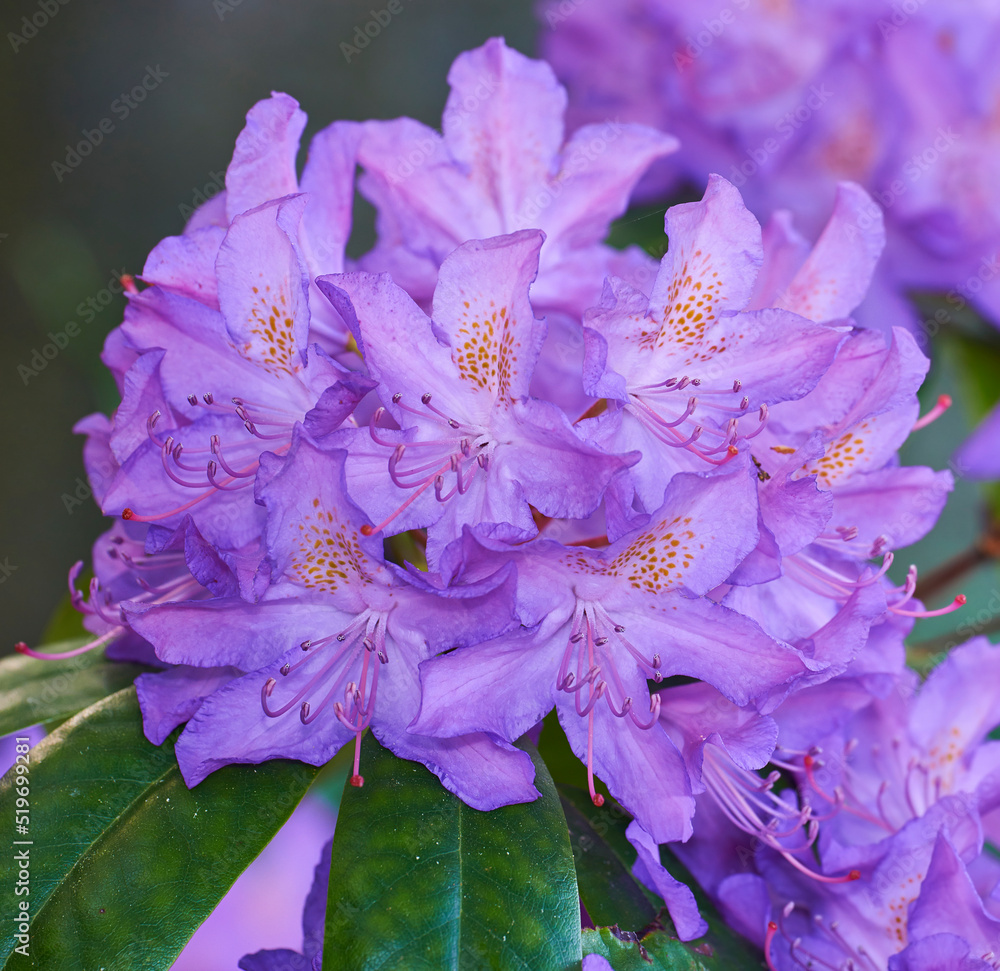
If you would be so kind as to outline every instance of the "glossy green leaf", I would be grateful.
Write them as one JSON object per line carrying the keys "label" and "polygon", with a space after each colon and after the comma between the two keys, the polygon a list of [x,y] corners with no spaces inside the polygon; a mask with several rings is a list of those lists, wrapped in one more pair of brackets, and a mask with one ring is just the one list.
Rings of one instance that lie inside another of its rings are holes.
{"label": "glossy green leaf", "polygon": [[[39,660],[19,654],[0,660],[0,735],[36,724],[54,725],[131,684],[139,673],[146,669],[141,666],[108,661],[98,649],[64,660]],[[56,644],[50,644],[41,649],[50,653],[59,653],[81,646],[87,640],[77,639]]]}
{"label": "glossy green leaf", "polygon": [[603,806],[595,807],[588,793],[575,787],[560,785],[558,789],[569,829],[580,896],[592,921],[599,926],[617,925],[631,931],[640,931],[653,922],[662,904],[658,897],[646,891],[630,873],[637,854],[624,834],[631,817],[612,800],[606,800]]}
{"label": "glossy green leaf", "polygon": [[[136,693],[131,687],[102,700],[62,725],[30,752],[30,820],[27,834],[17,838],[30,840],[30,942],[27,956],[14,952],[16,924],[6,919],[0,929],[0,966],[6,971],[77,969],[116,971],[168,968],[190,936],[285,821],[306,791],[318,770],[298,762],[275,761],[256,766],[227,766],[190,791],[179,774],[170,741],[157,749],[143,737]],[[16,794],[11,772],[0,783],[0,818],[13,822]]]}
{"label": "glossy green leaf", "polygon": [[402,967],[410,971],[471,971],[518,968],[560,971],[578,968],[581,959],[579,901],[569,839],[558,795],[543,762],[532,752],[541,799],[532,803],[501,808],[487,813],[471,809],[442,787],[438,779],[419,763],[403,760],[384,749],[369,734],[362,745],[363,788],[348,787],[342,800],[333,849],[324,949],[324,971],[367,971]]}
{"label": "glossy green leaf", "polygon": [[582,938],[584,955],[597,954],[607,959],[615,971],[759,971],[763,963],[762,955],[748,943],[731,932],[712,932],[697,941],[681,942],[673,932],[673,928],[654,929],[641,938],[616,927],[583,930]]}

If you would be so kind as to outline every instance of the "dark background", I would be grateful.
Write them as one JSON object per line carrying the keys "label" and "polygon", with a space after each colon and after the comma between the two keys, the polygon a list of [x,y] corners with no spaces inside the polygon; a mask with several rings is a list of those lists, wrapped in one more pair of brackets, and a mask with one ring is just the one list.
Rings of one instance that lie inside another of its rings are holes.
{"label": "dark background", "polygon": [[[306,137],[333,120],[410,115],[437,127],[447,93],[446,72],[455,55],[499,33],[525,54],[535,51],[537,28],[529,0],[402,0],[402,10],[349,64],[340,48],[385,0],[271,0],[174,0],[167,2],[5,0],[0,21],[0,308],[0,415],[0,654],[8,653],[17,639],[37,642],[53,609],[64,595],[66,571],[76,559],[88,559],[92,542],[106,525],[87,493],[74,421],[95,410],[111,413],[118,397],[98,358],[106,333],[120,321],[124,299],[104,291],[120,271],[139,273],[149,250],[164,236],[180,233],[199,192],[220,181],[247,110],[274,88],[295,96],[311,118]],[[935,368],[924,399],[928,406],[941,390],[954,393],[957,405],[945,418],[913,437],[904,450],[904,461],[943,467],[978,415],[968,397],[963,358],[945,343],[935,348]],[[959,486],[934,536],[898,557],[893,575],[901,579],[910,560],[926,570],[973,543],[982,527],[982,487],[965,480]],[[990,564],[935,598],[936,607],[961,588],[971,597],[968,615],[920,622],[916,641],[948,633],[966,618],[975,630],[991,627],[1000,606],[996,567]],[[115,128],[60,181],[51,166],[105,117]],[[143,80],[150,67],[167,75],[124,120],[111,105]],[[80,330],[37,375],[19,371],[72,321]],[[372,242],[371,214],[360,207],[351,252],[362,253]],[[21,18],[46,17],[42,4],[56,13],[29,38]]]}

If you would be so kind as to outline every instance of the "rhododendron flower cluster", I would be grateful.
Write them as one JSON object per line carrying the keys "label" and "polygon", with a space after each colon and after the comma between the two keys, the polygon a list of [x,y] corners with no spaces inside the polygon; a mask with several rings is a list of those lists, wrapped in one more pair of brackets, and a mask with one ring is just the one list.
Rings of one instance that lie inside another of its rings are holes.
{"label": "rhododendron flower cluster", "polygon": [[607,0],[586,3],[566,17],[557,2],[539,2],[538,17],[546,27],[541,48],[569,89],[572,126],[610,118],[662,127],[680,137],[681,150],[657,165],[641,186],[643,195],[657,197],[686,179],[700,185],[711,171],[722,173],[742,190],[752,211],[763,217],[790,209],[809,233],[818,230],[839,181],[849,179],[863,185],[885,210],[889,244],[860,319],[872,326],[885,326],[890,311],[901,324],[912,314],[902,292],[908,287],[949,290],[949,306],[938,323],[971,302],[1000,322],[1000,281],[995,260],[1000,239],[1000,200],[995,193],[997,156],[995,47],[1000,25],[1000,13],[994,3],[808,2],[637,0],[626,5]]}
{"label": "rhododendron flower cluster", "polygon": [[[952,486],[950,473],[899,464],[898,447],[945,406],[920,419],[916,395],[929,363],[904,326],[862,329],[851,316],[867,294],[885,239],[879,208],[856,182],[840,182],[809,245],[785,215],[762,227],[727,174],[709,176],[700,199],[667,210],[663,259],[603,242],[650,166],[678,159],[676,138],[635,121],[563,129],[567,96],[550,68],[492,40],[455,61],[440,134],[409,119],[333,124],[312,138],[301,177],[296,167],[305,115],[282,93],[252,107],[226,174],[226,190],[152,251],[103,354],[122,395],[116,414],[81,421],[96,500],[115,523],[96,545],[90,592],[73,594],[100,646],[159,668],[137,679],[146,735],[156,745],[183,724],[175,753],[189,787],[228,763],[290,758],[321,766],[346,744],[354,749],[351,783],[365,784],[360,739],[367,730],[400,757],[420,761],[467,804],[481,810],[537,799],[532,760],[515,743],[552,711],[586,770],[592,801],[602,804],[597,779],[631,815],[638,876],[662,895],[684,940],[705,930],[690,890],[661,865],[657,845],[670,842],[734,923],[766,949],[771,967],[828,966],[927,968],[929,948],[978,962],[995,920],[978,894],[996,875],[981,856],[983,830],[996,803],[994,743],[980,743],[1000,717],[993,670],[998,658],[984,641],[967,646],[918,691],[902,665],[902,638],[918,617],[940,612],[915,601],[916,571],[899,587],[887,577],[895,552],[931,529]],[[377,245],[355,262],[344,257],[355,188],[377,209]],[[831,38],[823,17],[790,66],[809,79]],[[957,716],[944,700],[956,678],[982,698]],[[968,899],[968,921],[942,931],[941,900]],[[911,938],[891,937],[910,899]]]}

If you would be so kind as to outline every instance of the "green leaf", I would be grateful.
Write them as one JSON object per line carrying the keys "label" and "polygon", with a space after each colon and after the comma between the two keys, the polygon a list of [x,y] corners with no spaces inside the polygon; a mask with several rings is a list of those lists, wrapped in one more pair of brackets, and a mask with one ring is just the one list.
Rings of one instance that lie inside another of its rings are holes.
{"label": "green leaf", "polygon": [[419,763],[400,759],[379,746],[369,733],[362,743],[363,788],[346,787],[334,839],[324,947],[324,971],[355,971],[396,968],[418,971],[513,969],[559,971],[578,968],[581,959],[579,900],[566,825],[556,790],[541,759],[532,751],[541,798],[533,803],[503,807],[487,813],[471,809],[444,788],[438,779]]}
{"label": "green leaf", "polygon": [[667,251],[667,240],[664,230],[666,207],[662,205],[649,205],[631,208],[621,217],[613,222],[606,240],[607,244],[618,249],[624,249],[631,245],[639,245],[655,258],[659,259]]}
{"label": "green leaf", "polygon": [[949,338],[955,349],[958,364],[963,378],[962,393],[969,409],[972,422],[976,423],[996,405],[1000,392],[998,377],[1000,373],[1000,342],[992,335],[988,341],[965,335],[954,334]]}
{"label": "green leaf", "polygon": [[[36,724],[52,726],[131,684],[137,675],[147,669],[141,666],[108,661],[99,648],[64,660],[40,660],[22,655],[16,655],[0,660],[0,725],[0,735]],[[52,653],[67,651],[87,643],[84,638],[46,646],[42,650]]]}
{"label": "green leaf", "polygon": [[[272,761],[259,766],[232,765],[219,770],[191,791],[180,777],[170,742],[155,748],[143,737],[136,693],[131,687],[106,698],[64,724],[30,751],[30,834],[16,837],[30,840],[30,942],[27,956],[14,952],[16,926],[11,919],[0,924],[0,961],[4,970],[85,968],[124,971],[169,967],[190,936],[292,812],[318,770],[298,762]],[[12,771],[0,781],[0,819],[14,821],[16,790]]]}
{"label": "green leaf", "polygon": [[648,892],[630,873],[637,854],[624,834],[631,817],[612,800],[606,800],[602,807],[595,807],[586,791],[571,786],[559,785],[558,789],[569,828],[580,896],[592,921],[598,925],[617,925],[631,931],[640,931],[652,923],[663,903],[656,895]]}
{"label": "green leaf", "polygon": [[729,931],[722,933],[712,932],[697,941],[682,942],[677,939],[671,927],[653,930],[641,938],[612,926],[582,931],[583,955],[598,954],[607,959],[615,971],[759,971],[763,963],[761,954],[748,943]]}
{"label": "green leaf", "polygon": [[[762,956],[753,946],[727,927],[710,900],[681,861],[665,845],[660,847],[661,862],[675,878],[691,887],[702,916],[709,926],[705,937],[681,943],[661,897],[642,888],[653,915],[637,927],[618,919],[609,920],[603,911],[611,905],[600,900],[600,882],[590,883],[590,875],[581,872],[581,856],[576,854],[581,897],[598,928],[583,931],[583,954],[597,953],[609,960],[616,971],[661,971],[738,971],[748,969],[760,970]],[[637,854],[625,836],[629,815],[612,801],[607,801],[599,810],[591,804],[589,819],[592,829],[601,834],[606,847],[630,873]],[[560,795],[571,800],[578,811],[585,814],[590,796],[585,792],[560,785]],[[613,878],[605,892],[610,899],[616,893]],[[572,816],[567,812],[572,834]],[[596,896],[597,901],[591,910],[591,902]]]}

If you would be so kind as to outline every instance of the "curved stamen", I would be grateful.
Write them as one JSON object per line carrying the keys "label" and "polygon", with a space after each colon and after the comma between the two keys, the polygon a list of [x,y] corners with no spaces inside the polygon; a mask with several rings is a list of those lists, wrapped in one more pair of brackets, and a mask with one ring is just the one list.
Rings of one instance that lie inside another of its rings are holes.
{"label": "curved stamen", "polygon": [[195,483],[187,481],[179,477],[171,468],[168,460],[168,456],[172,455],[173,444],[173,438],[168,438],[161,448],[160,452],[162,465],[169,478],[183,487],[199,489],[205,486],[204,482]]}
{"label": "curved stamen", "polygon": [[121,627],[116,627],[99,637],[78,648],[63,652],[48,653],[38,651],[29,647],[25,642],[17,642],[14,647],[16,652],[39,660],[62,660],[78,656],[88,652],[98,647],[122,633]]}
{"label": "curved stamen", "polygon": [[895,605],[888,608],[891,612],[901,616],[905,616],[919,618],[927,618],[945,615],[956,611],[967,603],[967,597],[963,594],[958,594],[948,606],[934,610],[924,610],[914,611],[901,609]]}
{"label": "curved stamen", "polygon": [[943,394],[939,396],[935,405],[926,415],[918,419],[912,427],[912,431],[916,431],[928,426],[946,412],[951,406],[953,402],[951,396]]}
{"label": "curved stamen", "polygon": [[213,434],[210,446],[220,465],[229,476],[235,479],[254,476],[257,470],[251,472],[235,470],[229,464],[224,457],[220,437]]}
{"label": "curved stamen", "polygon": [[778,929],[777,923],[773,920],[768,922],[763,946],[763,950],[767,967],[771,971],[776,971],[775,965],[771,961],[771,949],[773,941]]}
{"label": "curved stamen", "polygon": [[382,531],[436,481],[438,475],[445,473],[450,469],[450,458],[449,462],[439,468],[438,472],[428,477],[399,507],[377,526],[372,526],[365,524],[360,527],[361,534],[367,536],[374,535]]}
{"label": "curved stamen", "polygon": [[[221,482],[217,482],[215,477],[218,471],[218,467],[215,461],[210,461],[206,468],[206,472],[208,480],[217,490],[224,491],[236,491],[245,488],[253,483],[248,480],[233,482],[233,476],[230,476]],[[255,471],[257,463],[254,463]]]}

